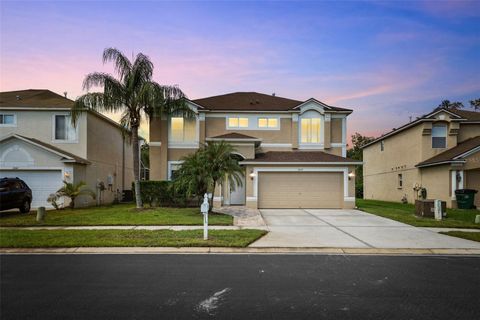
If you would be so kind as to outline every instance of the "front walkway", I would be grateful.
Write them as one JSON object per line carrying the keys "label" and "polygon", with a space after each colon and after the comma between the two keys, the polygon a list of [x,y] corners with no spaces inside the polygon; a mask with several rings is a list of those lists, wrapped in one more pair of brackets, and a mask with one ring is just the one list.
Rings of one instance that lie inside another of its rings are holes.
{"label": "front walkway", "polygon": [[269,231],[267,235],[253,243],[250,247],[317,247],[340,248],[384,248],[388,249],[395,248],[424,249],[453,248],[458,249],[480,249],[480,243],[439,234],[437,232],[415,227],[392,220],[356,210],[310,209],[263,209],[261,212]]}

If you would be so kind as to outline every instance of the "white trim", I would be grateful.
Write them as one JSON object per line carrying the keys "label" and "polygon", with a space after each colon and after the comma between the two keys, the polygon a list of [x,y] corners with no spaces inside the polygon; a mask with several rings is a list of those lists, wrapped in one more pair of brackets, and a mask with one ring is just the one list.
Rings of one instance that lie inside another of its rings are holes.
{"label": "white trim", "polygon": [[331,143],[331,147],[346,147],[346,144],[342,143]]}
{"label": "white trim", "polygon": [[162,144],[162,142],[158,141],[159,142],[155,141],[151,141],[149,144],[149,146],[158,147],[160,147]]}
{"label": "white trim", "polygon": [[199,147],[199,143],[183,143],[185,144],[179,143],[169,143],[168,146],[169,149],[198,149]]}
{"label": "white trim", "polygon": [[463,160],[450,160],[446,161],[438,162],[427,164],[421,165],[417,165],[416,167],[420,168],[432,166],[447,164],[463,164],[467,161]]}
{"label": "white trim", "polygon": [[[320,101],[314,98],[310,98],[308,99],[292,109],[296,109],[304,107],[307,104],[311,102],[320,106],[323,108],[329,109],[333,109],[331,107]],[[303,114],[303,111],[302,112]]]}
{"label": "white trim", "polygon": [[325,113],[325,122],[331,122],[331,118],[332,120],[331,115],[332,114],[326,113]]}
{"label": "white trim", "polygon": [[65,154],[59,152],[55,150],[51,149],[47,147],[36,143],[32,141],[27,138],[25,138],[16,134],[10,134],[1,138],[0,137],[0,141],[4,141],[5,140],[13,137],[38,147],[42,149],[46,150],[53,153],[57,155],[68,159],[69,160],[75,160],[75,159]]}
{"label": "white trim", "polygon": [[2,171],[18,171],[22,170],[27,171],[53,171],[62,170],[63,172],[64,167],[1,167]]}
{"label": "white trim", "polygon": [[300,143],[298,147],[299,150],[322,150],[324,149],[324,145],[323,143],[315,144]]}
{"label": "white trim", "polygon": [[290,143],[263,143],[262,142],[261,147],[272,148],[292,148],[292,144]]}
{"label": "white trim", "polygon": [[253,192],[255,198],[258,198],[258,183],[259,177],[258,173],[261,172],[343,172],[344,186],[344,198],[349,198],[348,191],[348,167],[338,168],[322,168],[300,167],[256,167],[252,170],[254,171]]}
{"label": "white trim", "polygon": [[354,197],[344,197],[344,201],[347,202],[355,202],[356,200],[356,198]]}
{"label": "white trim", "polygon": [[4,115],[13,116],[13,123],[11,124],[1,124],[0,122],[0,128],[9,127],[17,127],[17,114],[14,112],[6,112],[2,111],[1,110],[0,115],[6,116]]}
{"label": "white trim", "polygon": [[[237,142],[242,142],[251,144],[255,142],[261,142],[262,140],[263,139],[255,138],[217,138],[213,137],[211,138],[207,138],[204,140],[209,141],[218,141]],[[244,145],[242,144],[241,144],[239,145]]]}
{"label": "white trim", "polygon": [[462,119],[462,117],[446,109],[442,108],[443,109],[440,109],[431,113],[424,117],[428,119],[437,114],[441,112],[444,112],[454,116],[458,118],[456,119]]}
{"label": "white trim", "polygon": [[248,202],[249,201],[257,201],[257,197],[246,197],[246,201]]}
{"label": "white trim", "polygon": [[232,116],[240,114],[243,115],[251,113],[253,117],[254,116],[255,116],[267,114],[281,118],[291,118],[292,113],[296,114],[299,112],[297,111],[261,111],[247,110],[243,111],[241,110],[237,110],[227,111],[229,110],[215,111],[212,110],[207,113],[206,111],[205,113],[205,117],[210,118],[224,118],[228,116]]}
{"label": "white trim", "polygon": [[456,188],[456,170],[452,170],[451,173],[451,198],[452,200],[456,200],[455,192]]}
{"label": "white trim", "polygon": [[362,162],[271,162],[251,161],[241,161],[240,164],[250,165],[254,164],[261,165],[261,164],[268,165],[361,165],[364,163]]}
{"label": "white trim", "polygon": [[291,117],[293,122],[298,122],[299,116],[298,114],[292,114]]}
{"label": "white trim", "polygon": [[470,150],[453,158],[455,160],[459,159],[460,158],[464,158],[469,156],[479,151],[480,151],[480,146],[477,146]]}
{"label": "white trim", "polygon": [[179,160],[175,161],[167,161],[167,180],[170,181],[171,179],[172,165],[176,165],[181,164],[185,161]]}

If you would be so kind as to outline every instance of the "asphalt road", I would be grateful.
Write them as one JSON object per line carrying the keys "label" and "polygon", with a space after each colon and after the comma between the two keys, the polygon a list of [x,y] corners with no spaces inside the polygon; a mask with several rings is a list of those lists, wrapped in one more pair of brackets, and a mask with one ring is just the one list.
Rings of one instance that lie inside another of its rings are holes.
{"label": "asphalt road", "polygon": [[404,256],[287,255],[1,255],[1,295],[0,316],[1,320],[14,319],[267,319],[480,319],[480,257]]}

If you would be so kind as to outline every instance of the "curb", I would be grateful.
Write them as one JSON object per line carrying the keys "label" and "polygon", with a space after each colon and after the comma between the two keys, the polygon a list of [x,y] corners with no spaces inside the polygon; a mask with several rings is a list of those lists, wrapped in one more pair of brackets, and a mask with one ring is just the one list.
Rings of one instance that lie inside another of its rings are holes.
{"label": "curb", "polygon": [[469,255],[480,256],[480,249],[451,249],[447,248],[431,249],[397,248],[392,249],[380,248],[330,248],[326,247],[322,248],[287,248],[275,247],[255,248],[251,247],[243,248],[215,247],[114,247],[76,247],[72,248],[0,248],[0,254],[314,254],[337,255]]}

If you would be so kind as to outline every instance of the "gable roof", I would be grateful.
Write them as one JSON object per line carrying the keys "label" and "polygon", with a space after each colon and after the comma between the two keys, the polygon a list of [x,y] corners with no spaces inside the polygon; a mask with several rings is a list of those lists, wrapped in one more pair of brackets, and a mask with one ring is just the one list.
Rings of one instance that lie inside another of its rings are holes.
{"label": "gable roof", "polygon": [[442,164],[457,163],[465,163],[464,157],[467,156],[476,149],[480,149],[480,136],[477,136],[466,140],[456,146],[441,153],[435,156],[417,164],[416,167],[424,167],[438,165]]}
{"label": "gable roof", "polygon": [[80,164],[90,164],[89,161],[81,157],[75,155],[71,153],[52,145],[36,139],[17,134],[10,134],[0,139],[2,141],[13,137],[21,140],[41,148],[54,153],[62,157],[62,161],[68,162],[72,162]]}
{"label": "gable roof", "polygon": [[429,121],[433,121],[432,117],[436,114],[441,112],[445,112],[451,115],[456,121],[460,121],[463,123],[468,123],[472,121],[480,121],[480,112],[460,110],[451,110],[443,108],[438,108],[430,113],[422,116],[413,121],[403,125],[386,133],[375,139],[366,145],[362,146],[362,149],[374,144],[386,138],[401,132],[406,129],[413,127],[422,122]]}
{"label": "gable roof", "polygon": [[258,138],[250,136],[235,132],[231,132],[233,133],[229,133],[212,137],[209,139],[245,139],[249,140],[253,139],[258,140]]}
{"label": "gable roof", "polygon": [[323,152],[324,151],[269,151],[265,153],[256,154],[255,159],[240,162],[243,164],[266,163],[312,163],[351,164],[361,164],[361,161],[351,159]]}
{"label": "gable roof", "polygon": [[59,108],[71,108],[73,105],[73,101],[49,90],[43,89],[27,89],[29,90],[24,90],[4,92],[0,92],[0,107],[21,107],[50,108],[54,109]]}
{"label": "gable roof", "polygon": [[[192,100],[192,102],[209,110],[216,111],[294,111],[295,107],[299,106],[305,102],[302,101],[285,98],[273,95],[264,94],[255,92],[236,92],[227,94]],[[323,103],[318,102],[332,111],[346,111],[350,112],[353,110],[329,106]]]}

